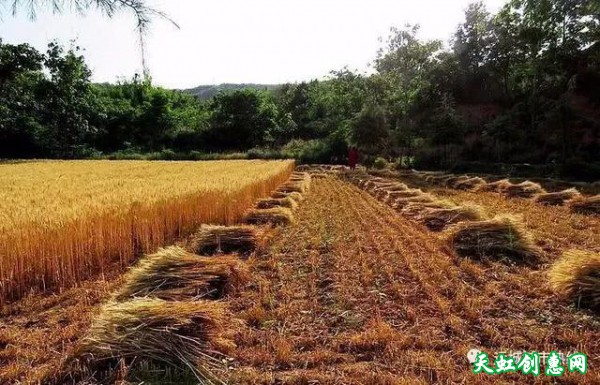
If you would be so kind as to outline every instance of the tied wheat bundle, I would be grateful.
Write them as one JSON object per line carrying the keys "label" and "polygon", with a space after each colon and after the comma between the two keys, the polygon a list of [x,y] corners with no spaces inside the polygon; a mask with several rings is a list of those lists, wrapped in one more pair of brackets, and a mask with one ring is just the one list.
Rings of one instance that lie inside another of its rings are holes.
{"label": "tied wheat bundle", "polygon": [[568,201],[580,197],[581,195],[578,190],[574,188],[567,189],[557,192],[544,193],[538,194],[534,196],[534,201],[540,204],[547,205],[564,205]]}
{"label": "tied wheat bundle", "polygon": [[410,197],[400,198],[395,199],[391,205],[395,210],[400,211],[405,208],[408,204],[417,202],[422,203],[428,203],[435,202],[436,198],[429,194],[424,194]]}
{"label": "tied wheat bundle", "polygon": [[425,210],[431,208],[435,208],[439,209],[456,207],[455,204],[447,200],[438,200],[431,202],[411,202],[404,206],[401,211],[402,215],[409,218],[416,218]]}
{"label": "tied wheat bundle", "polygon": [[113,297],[114,301],[123,301],[137,297],[150,297],[168,300],[180,300],[204,298],[218,299],[245,281],[246,273],[242,264],[234,257],[203,258],[177,247],[168,247],[144,258],[125,275],[123,284]]}
{"label": "tied wheat bundle", "polygon": [[481,207],[476,205],[467,204],[465,205],[458,206],[451,208],[425,208],[422,212],[416,219],[423,223],[432,231],[443,231],[447,226],[461,222],[482,220],[485,216]]}
{"label": "tied wheat bundle", "polygon": [[305,181],[295,182],[290,182],[292,181],[284,183],[282,186],[281,185],[278,189],[279,192],[290,193],[292,192],[305,193],[307,189],[307,186]]}
{"label": "tied wheat bundle", "polygon": [[255,209],[251,210],[246,214],[245,219],[245,223],[250,224],[258,225],[269,224],[273,226],[287,225],[293,223],[293,215],[291,211],[287,208],[281,207],[266,209]]}
{"label": "tied wheat bundle", "polygon": [[392,191],[388,192],[384,198],[384,202],[388,204],[392,204],[398,199],[414,197],[423,195],[425,194],[422,190],[418,189],[406,189],[408,190],[398,191]]}
{"label": "tied wheat bundle", "polygon": [[599,311],[600,309],[600,254],[576,250],[569,250],[551,267],[548,273],[550,284],[553,290],[562,298],[575,304],[579,307],[587,307]]}
{"label": "tied wheat bundle", "polygon": [[111,302],[104,306],[92,325],[78,355],[83,357],[92,371],[97,367],[122,360],[129,362],[150,362],[155,365],[172,367],[180,371],[191,371],[201,383],[222,383],[210,372],[222,367],[221,362],[217,358],[222,356],[221,351],[231,347],[231,343],[224,342],[220,336],[227,319],[224,304],[208,301],[184,302],[145,298],[140,298],[121,303]]}
{"label": "tied wheat bundle", "polygon": [[298,203],[302,201],[303,197],[301,193],[295,192],[285,192],[275,191],[271,196],[272,198],[277,199],[290,198],[297,202]]}
{"label": "tied wheat bundle", "polygon": [[403,183],[393,183],[393,184],[382,186],[384,187],[379,187],[379,186],[374,189],[374,195],[377,199],[381,200],[385,199],[388,193],[391,192],[400,191],[404,191],[408,190],[408,187]]}
{"label": "tied wheat bundle", "polygon": [[199,254],[232,253],[236,253],[245,254],[250,253],[256,248],[257,240],[257,232],[255,228],[251,226],[225,226],[204,225],[192,236],[191,243],[191,248],[194,252]]}
{"label": "tied wheat bundle", "polygon": [[478,259],[507,260],[529,264],[534,264],[541,258],[541,252],[535,245],[521,222],[511,216],[500,216],[490,220],[473,222],[461,222],[451,227],[448,231],[447,239],[458,255]]}
{"label": "tied wheat bundle", "polygon": [[569,204],[570,211],[574,213],[593,215],[600,215],[600,194],[594,196],[586,197],[582,197],[576,198],[570,201]]}
{"label": "tied wheat bundle", "polygon": [[390,181],[386,181],[384,182],[376,182],[370,185],[367,189],[368,192],[374,195],[378,189],[384,189],[392,186],[396,183]]}
{"label": "tied wheat bundle", "polygon": [[489,182],[485,184],[478,187],[477,191],[486,192],[494,192],[501,193],[511,186],[514,185],[507,179],[503,179],[493,182]]}
{"label": "tied wheat bundle", "polygon": [[372,177],[366,181],[364,185],[364,189],[367,190],[368,190],[373,187],[374,187],[375,184],[381,183],[385,183],[388,181],[383,178],[379,177]]}
{"label": "tied wheat bundle", "polygon": [[459,181],[454,184],[454,188],[461,190],[469,191],[473,191],[486,184],[485,180],[479,177],[475,177],[460,181]]}
{"label": "tied wheat bundle", "polygon": [[256,208],[261,209],[267,209],[279,207],[285,207],[293,210],[297,208],[298,204],[295,200],[290,197],[283,198],[272,198],[262,199],[257,202]]}
{"label": "tied wheat bundle", "polygon": [[507,187],[502,192],[507,196],[512,198],[516,197],[521,198],[530,198],[538,194],[541,194],[546,192],[541,186],[540,184],[529,181],[525,181],[518,184],[513,184]]}

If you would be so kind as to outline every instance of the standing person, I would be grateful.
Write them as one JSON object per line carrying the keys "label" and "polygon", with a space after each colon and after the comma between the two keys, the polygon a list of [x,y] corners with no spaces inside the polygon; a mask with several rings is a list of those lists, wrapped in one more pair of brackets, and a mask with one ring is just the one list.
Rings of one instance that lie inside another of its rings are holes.
{"label": "standing person", "polygon": [[348,165],[351,169],[355,169],[358,162],[359,153],[358,152],[357,148],[353,146],[352,145],[349,149],[348,154]]}

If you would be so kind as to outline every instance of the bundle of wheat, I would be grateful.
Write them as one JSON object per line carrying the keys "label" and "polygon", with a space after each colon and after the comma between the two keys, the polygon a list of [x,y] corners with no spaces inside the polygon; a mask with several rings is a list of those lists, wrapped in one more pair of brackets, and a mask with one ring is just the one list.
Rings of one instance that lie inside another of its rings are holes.
{"label": "bundle of wheat", "polygon": [[302,201],[303,197],[301,193],[295,192],[288,192],[290,193],[277,191],[271,195],[272,198],[277,199],[290,198],[297,202],[298,203]]}
{"label": "bundle of wheat", "polygon": [[386,179],[379,177],[373,177],[365,181],[363,188],[366,190],[370,189],[372,186],[378,183],[386,183],[387,181]]}
{"label": "bundle of wheat", "polygon": [[168,247],[144,258],[125,275],[123,284],[113,297],[115,301],[122,301],[137,297],[150,297],[168,300],[180,300],[206,298],[217,299],[230,292],[245,280],[246,274],[242,264],[235,257],[203,258],[197,255],[189,253],[178,247]]}
{"label": "bundle of wheat", "polygon": [[529,264],[533,264],[541,258],[541,252],[535,245],[521,222],[510,216],[500,216],[490,220],[474,222],[460,222],[449,229],[447,239],[458,255],[478,259],[485,259],[489,258],[494,260],[505,259]]}
{"label": "bundle of wheat", "polygon": [[222,366],[218,357],[222,357],[223,344],[220,335],[226,322],[226,313],[223,304],[211,301],[180,302],[146,298],[140,298],[121,303],[112,302],[104,306],[93,323],[78,353],[90,368],[89,372],[94,372],[95,368],[109,366],[125,359],[128,363],[144,361],[159,366],[168,366],[180,371],[191,371],[201,383],[222,383],[210,372]]}
{"label": "bundle of wheat", "polygon": [[450,176],[446,174],[438,174],[436,175],[431,175],[426,178],[426,181],[429,183],[437,185],[445,183],[445,180]]}
{"label": "bundle of wheat", "polygon": [[310,177],[310,173],[308,172],[304,172],[294,171],[291,175],[290,179],[291,178],[298,178],[309,179]]}
{"label": "bundle of wheat", "polygon": [[582,197],[576,198],[570,201],[569,204],[570,211],[574,213],[586,214],[595,215],[600,215],[600,194],[594,196],[586,197]]}
{"label": "bundle of wheat", "polygon": [[460,176],[456,176],[450,177],[445,179],[445,186],[451,188],[458,188],[455,186],[457,186],[461,183],[467,181],[465,180],[472,179],[468,176],[466,175],[462,175]]}
{"label": "bundle of wheat", "polygon": [[534,201],[541,204],[546,205],[564,205],[568,201],[581,196],[580,192],[575,188],[570,188],[562,191],[549,193],[544,193],[538,194],[534,196]]}
{"label": "bundle of wheat", "polygon": [[283,198],[268,198],[259,200],[256,205],[256,208],[261,209],[266,209],[278,207],[285,207],[293,210],[293,209],[297,208],[298,203],[290,197]]}
{"label": "bundle of wheat", "polygon": [[437,200],[432,202],[411,202],[404,206],[401,211],[401,214],[406,217],[412,218],[416,218],[425,210],[431,208],[444,209],[448,209],[456,206],[455,204],[447,200]]}
{"label": "bundle of wheat", "polygon": [[404,208],[409,204],[414,202],[427,203],[435,202],[436,198],[429,194],[424,194],[416,196],[411,197],[399,198],[395,199],[391,204],[392,208],[396,209],[396,210],[400,211]]}
{"label": "bundle of wheat", "polygon": [[317,179],[325,179],[329,177],[329,174],[325,173],[313,173],[312,176],[312,178]]}
{"label": "bundle of wheat", "polygon": [[287,225],[293,222],[293,215],[291,210],[287,208],[281,207],[266,209],[255,209],[251,210],[246,214],[244,219],[245,223],[250,224],[260,225],[265,224],[269,224],[273,226]]}
{"label": "bundle of wheat", "polygon": [[398,191],[389,191],[383,199],[385,203],[392,204],[396,199],[412,197],[420,196],[426,193],[419,189],[406,189],[408,190]]}
{"label": "bundle of wheat", "polygon": [[[257,232],[255,228],[251,226],[224,226],[202,225],[200,229],[192,236],[191,243],[191,248],[194,252],[199,254],[232,253],[234,252],[243,254],[252,252],[255,249],[257,241]],[[292,200],[289,197],[284,199]]]}
{"label": "bundle of wheat", "polygon": [[285,183],[278,188],[278,191],[281,192],[288,193],[292,192],[305,193],[307,188],[306,184],[304,181],[298,182],[291,182],[291,181]]}
{"label": "bundle of wheat", "polygon": [[370,184],[368,188],[366,189],[369,193],[374,194],[379,189],[384,189],[393,186],[395,183],[391,181],[387,181],[383,182],[377,182]]}
{"label": "bundle of wheat", "polygon": [[596,310],[600,310],[600,254],[583,251],[569,250],[551,267],[548,273],[551,287],[562,298],[576,304],[579,307],[588,307]]}
{"label": "bundle of wheat", "polygon": [[374,196],[378,199],[381,200],[385,198],[389,192],[393,192],[402,191],[408,190],[408,188],[404,183],[394,182],[393,184],[381,186],[377,186],[373,191]]}
{"label": "bundle of wheat", "polygon": [[428,208],[423,210],[421,214],[416,218],[432,231],[442,231],[449,225],[461,222],[482,220],[485,215],[482,208],[480,206],[469,204],[458,206],[451,208]]}
{"label": "bundle of wheat", "polygon": [[476,191],[489,192],[498,192],[500,193],[504,191],[508,188],[513,185],[508,179],[503,179],[493,182],[489,182],[485,184],[478,187]]}
{"label": "bundle of wheat", "polygon": [[518,184],[513,184],[505,188],[502,192],[507,196],[512,198],[516,197],[523,198],[530,198],[537,194],[541,194],[546,192],[541,186],[540,184],[529,181],[525,181]]}
{"label": "bundle of wheat", "polygon": [[470,191],[476,190],[480,187],[484,185],[486,185],[486,181],[483,179],[479,177],[472,177],[474,178],[463,179],[465,180],[460,180],[455,183],[453,187],[456,189]]}

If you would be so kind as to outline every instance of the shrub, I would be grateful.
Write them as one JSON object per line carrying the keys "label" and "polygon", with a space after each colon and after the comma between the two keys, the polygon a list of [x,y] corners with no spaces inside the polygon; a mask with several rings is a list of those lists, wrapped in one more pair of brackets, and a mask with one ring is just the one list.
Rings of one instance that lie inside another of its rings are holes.
{"label": "shrub", "polygon": [[377,157],[373,163],[373,167],[376,169],[381,170],[387,168],[388,164],[387,160],[381,157]]}

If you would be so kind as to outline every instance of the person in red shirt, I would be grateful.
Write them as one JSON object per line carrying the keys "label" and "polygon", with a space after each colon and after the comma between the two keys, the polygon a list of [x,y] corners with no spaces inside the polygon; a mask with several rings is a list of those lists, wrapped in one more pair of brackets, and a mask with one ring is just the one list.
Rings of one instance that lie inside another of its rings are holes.
{"label": "person in red shirt", "polygon": [[358,162],[359,154],[357,148],[353,146],[352,145],[349,149],[348,154],[348,165],[351,169],[355,169]]}

